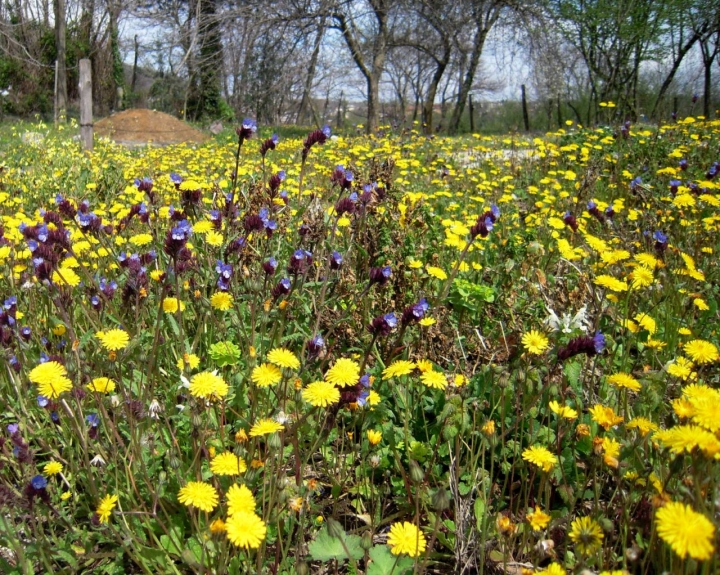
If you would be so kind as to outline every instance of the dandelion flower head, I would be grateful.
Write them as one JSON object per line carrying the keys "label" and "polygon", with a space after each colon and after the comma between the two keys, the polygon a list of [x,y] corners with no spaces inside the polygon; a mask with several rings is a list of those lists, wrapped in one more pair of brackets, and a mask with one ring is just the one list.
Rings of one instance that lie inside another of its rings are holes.
{"label": "dandelion flower head", "polygon": [[419,529],[414,524],[407,522],[397,522],[392,525],[388,536],[387,543],[391,549],[391,553],[395,555],[405,554],[411,557],[417,557],[424,553],[427,545],[425,537]]}
{"label": "dandelion flower head", "polygon": [[348,358],[340,358],[335,363],[325,374],[325,380],[339,387],[355,386],[360,378],[360,367],[356,362]]}
{"label": "dandelion flower head", "polygon": [[192,506],[202,511],[210,512],[218,505],[218,495],[216,489],[211,485],[207,483],[194,481],[189,483],[178,492],[178,498],[179,502],[187,506]]}

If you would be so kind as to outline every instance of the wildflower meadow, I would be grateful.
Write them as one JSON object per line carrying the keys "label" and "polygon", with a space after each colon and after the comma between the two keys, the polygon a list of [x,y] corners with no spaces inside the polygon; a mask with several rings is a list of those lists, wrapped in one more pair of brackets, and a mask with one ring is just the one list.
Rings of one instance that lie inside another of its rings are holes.
{"label": "wildflower meadow", "polygon": [[371,575],[438,573],[710,574],[720,572],[720,366],[719,341],[720,122],[688,117],[666,125],[568,126],[540,137],[508,136],[427,137],[412,129],[362,136],[333,134],[329,128],[280,137],[250,119],[202,144],[129,149],[100,138],[93,153],[82,153],[71,125],[24,143],[18,131],[6,127],[0,137],[0,573],[215,574],[365,573]]}

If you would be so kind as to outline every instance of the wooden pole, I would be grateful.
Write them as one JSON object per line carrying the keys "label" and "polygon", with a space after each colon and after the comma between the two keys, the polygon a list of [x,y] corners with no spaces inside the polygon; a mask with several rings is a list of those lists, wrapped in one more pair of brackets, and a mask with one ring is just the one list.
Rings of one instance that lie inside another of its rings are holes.
{"label": "wooden pole", "polygon": [[93,147],[93,119],[92,92],[91,63],[89,59],[81,59],[79,63],[80,81],[79,79],[80,99],[80,127],[82,146],[85,151],[92,151]]}
{"label": "wooden pole", "polygon": [[530,131],[529,119],[526,96],[526,88],[524,84],[521,87],[522,111],[525,131]]}

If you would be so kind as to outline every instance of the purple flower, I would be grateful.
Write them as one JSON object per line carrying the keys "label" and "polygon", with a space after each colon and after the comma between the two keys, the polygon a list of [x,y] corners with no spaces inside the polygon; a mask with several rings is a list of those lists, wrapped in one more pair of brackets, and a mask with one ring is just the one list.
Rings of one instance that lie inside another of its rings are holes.
{"label": "purple flower", "polygon": [[38,490],[44,490],[47,486],[47,481],[45,477],[41,475],[37,475],[32,478],[31,483],[33,489]]}
{"label": "purple flower", "polygon": [[278,265],[277,260],[273,257],[271,257],[261,265],[263,269],[268,276],[274,275],[277,269]]}
{"label": "purple flower", "polygon": [[679,166],[682,171],[687,170],[688,166],[688,163],[686,159],[681,159],[679,163]]}
{"label": "purple flower", "polygon": [[316,130],[310,133],[306,138],[303,145],[302,158],[304,161],[309,153],[309,152],[313,145],[318,144],[323,145],[331,135],[331,128],[326,124],[321,130]]}
{"label": "purple flower", "polygon": [[257,129],[257,125],[254,120],[249,118],[245,118],[242,122],[241,126],[236,129],[236,134],[238,135],[240,143],[247,139],[249,139],[256,133]]}
{"label": "purple flower", "polygon": [[376,283],[381,286],[384,286],[392,275],[392,271],[390,266],[385,266],[383,267],[375,267],[370,269],[369,274],[370,286]]}
{"label": "purple flower", "polygon": [[271,292],[274,299],[276,300],[283,295],[287,295],[290,291],[292,284],[289,278],[283,278],[276,285]]}
{"label": "purple flower", "polygon": [[655,231],[653,235],[653,239],[654,239],[658,242],[663,243],[667,243],[668,239],[666,235],[661,231]]}
{"label": "purple flower", "polygon": [[334,250],[330,258],[330,267],[332,270],[336,270],[340,269],[343,263],[343,258],[341,254]]}
{"label": "purple flower", "polygon": [[309,341],[307,345],[307,349],[310,357],[316,357],[325,346],[325,342],[322,336],[318,334]]}
{"label": "purple flower", "polygon": [[574,231],[578,231],[578,224],[577,220],[573,214],[569,211],[567,211],[563,218],[564,223]]}
{"label": "purple flower", "polygon": [[98,426],[100,421],[100,420],[99,416],[95,413],[86,416],[86,420],[88,424],[89,425],[94,428]]}
{"label": "purple flower", "polygon": [[606,345],[605,336],[598,330],[594,336],[582,336],[571,339],[566,346],[559,348],[557,355],[559,360],[564,361],[576,355],[585,354],[589,356],[593,356],[602,353]]}
{"label": "purple flower", "polygon": [[49,404],[49,400],[46,396],[42,395],[38,395],[37,397],[37,401],[38,405],[39,406],[43,408],[47,406]]}
{"label": "purple flower", "polygon": [[680,180],[673,179],[669,181],[670,191],[674,197],[676,195],[678,191],[678,187],[682,184]]}
{"label": "purple flower", "polygon": [[405,308],[402,315],[402,324],[406,326],[423,318],[429,309],[429,304],[425,298],[423,298],[415,304],[414,304]]}
{"label": "purple flower", "polygon": [[602,353],[606,345],[606,338],[599,329],[593,337],[593,340],[595,351],[598,354]]}
{"label": "purple flower", "polygon": [[260,148],[260,152],[263,157],[266,155],[267,151],[275,149],[279,141],[279,138],[277,134],[273,134],[272,136],[264,141]]}
{"label": "purple flower", "polygon": [[397,325],[398,322],[396,314],[392,312],[381,316],[374,318],[368,327],[368,331],[373,335],[378,337],[383,336],[387,336]]}

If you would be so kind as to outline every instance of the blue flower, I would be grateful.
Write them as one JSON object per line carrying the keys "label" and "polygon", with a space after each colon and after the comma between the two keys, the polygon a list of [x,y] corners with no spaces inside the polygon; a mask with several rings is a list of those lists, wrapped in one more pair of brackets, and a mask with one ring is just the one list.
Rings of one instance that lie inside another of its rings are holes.
{"label": "blue flower", "polygon": [[47,479],[41,475],[37,475],[32,478],[31,483],[32,487],[36,490],[41,490],[47,488]]}
{"label": "blue flower", "polygon": [[593,342],[595,351],[598,355],[605,349],[606,343],[606,339],[603,333],[598,330],[595,334],[593,338]]}

